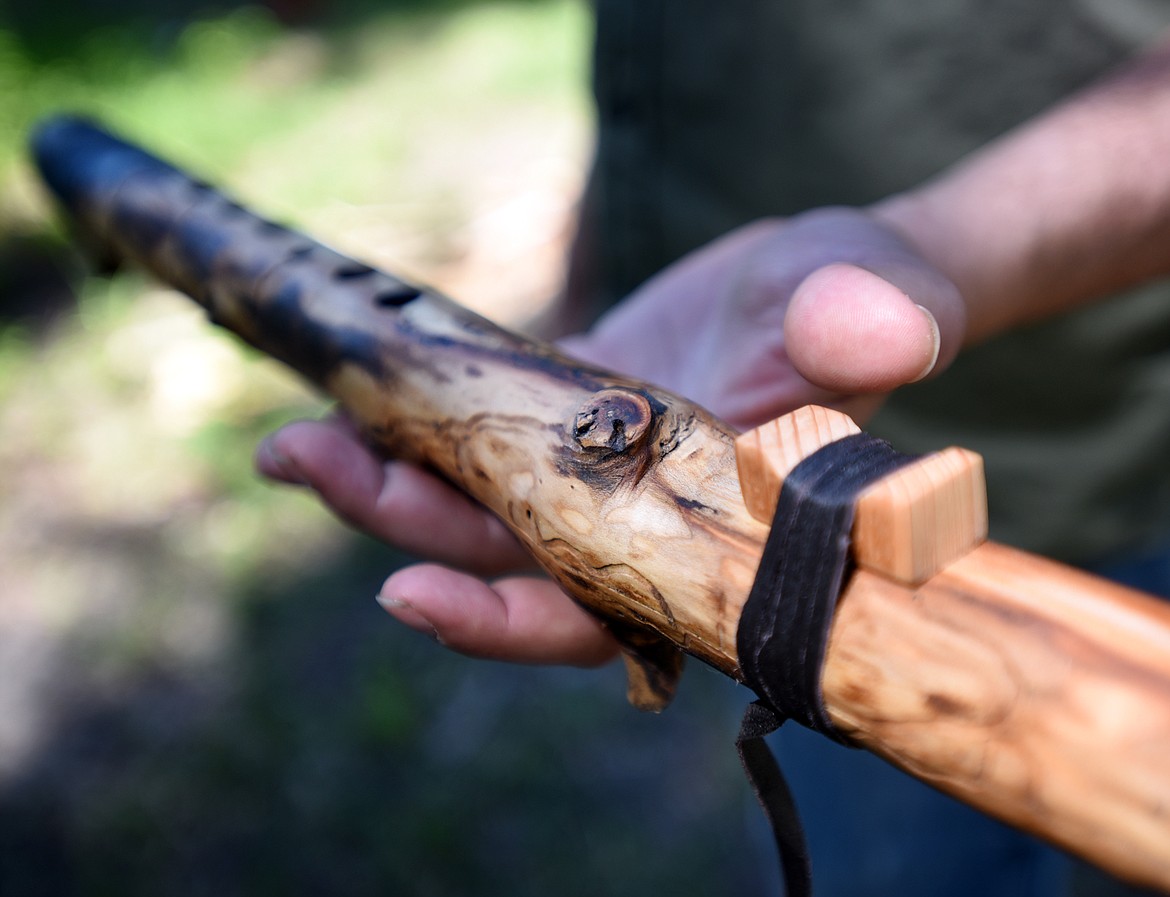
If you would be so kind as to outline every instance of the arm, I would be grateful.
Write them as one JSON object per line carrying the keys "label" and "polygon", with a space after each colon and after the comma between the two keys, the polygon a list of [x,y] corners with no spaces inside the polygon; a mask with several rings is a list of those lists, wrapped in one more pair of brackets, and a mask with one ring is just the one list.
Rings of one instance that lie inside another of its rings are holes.
{"label": "arm", "polygon": [[1056,314],[1170,272],[1170,97],[1170,39],[1164,39],[1110,76],[1035,119],[1019,127],[915,190],[891,198],[873,208],[874,215],[899,230],[934,264],[958,285],[969,309],[968,343],[1034,320]]}

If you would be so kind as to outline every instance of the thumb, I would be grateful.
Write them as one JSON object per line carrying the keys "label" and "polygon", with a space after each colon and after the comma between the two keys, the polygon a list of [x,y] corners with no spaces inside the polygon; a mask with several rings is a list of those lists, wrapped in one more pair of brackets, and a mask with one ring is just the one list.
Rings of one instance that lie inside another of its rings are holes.
{"label": "thumb", "polygon": [[810,274],[795,290],[786,313],[784,326],[786,354],[799,373],[817,386],[842,394],[881,393],[920,379],[950,363],[961,344],[965,317],[958,289],[937,272],[922,263],[896,262],[885,267],[863,267],[841,263],[827,265]]}

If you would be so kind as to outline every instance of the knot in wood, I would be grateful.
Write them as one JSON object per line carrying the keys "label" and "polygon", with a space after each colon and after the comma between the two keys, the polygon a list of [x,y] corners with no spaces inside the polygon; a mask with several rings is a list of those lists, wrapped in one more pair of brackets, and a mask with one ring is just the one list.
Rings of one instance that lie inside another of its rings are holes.
{"label": "knot in wood", "polygon": [[574,426],[574,439],[582,447],[588,449],[606,449],[619,454],[639,443],[649,429],[653,416],[653,411],[646,397],[638,393],[611,387],[595,394],[581,406],[576,415]]}

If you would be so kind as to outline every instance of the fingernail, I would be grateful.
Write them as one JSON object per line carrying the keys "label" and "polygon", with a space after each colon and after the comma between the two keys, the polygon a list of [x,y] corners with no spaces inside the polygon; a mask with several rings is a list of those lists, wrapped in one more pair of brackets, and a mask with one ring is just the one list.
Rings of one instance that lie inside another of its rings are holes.
{"label": "fingernail", "polygon": [[282,479],[287,482],[299,485],[309,485],[309,481],[304,475],[295,461],[290,457],[277,449],[272,439],[267,439],[261,445],[261,450],[265,455],[267,459],[280,473]]}
{"label": "fingernail", "polygon": [[916,382],[925,378],[934,370],[939,357],[941,345],[941,335],[937,321],[931,312],[922,305],[915,306],[921,311],[928,321],[930,328],[932,345],[929,360],[922,370],[911,382]]}
{"label": "fingernail", "polygon": [[409,602],[399,597],[380,592],[376,597],[378,604],[397,620],[412,629],[428,636],[441,643],[441,639],[435,627]]}

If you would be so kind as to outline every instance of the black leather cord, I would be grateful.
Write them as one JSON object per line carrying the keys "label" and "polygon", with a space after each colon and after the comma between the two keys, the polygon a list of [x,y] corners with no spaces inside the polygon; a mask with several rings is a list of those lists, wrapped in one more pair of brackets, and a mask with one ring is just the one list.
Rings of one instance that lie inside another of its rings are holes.
{"label": "black leather cord", "polygon": [[846,574],[856,498],[867,486],[915,459],[895,452],[887,443],[866,434],[856,434],[826,445],[797,465],[784,481],[769,537],[737,630],[737,651],[744,681],[760,697],[746,712],[736,744],[746,775],[771,824],[789,897],[807,897],[811,892],[811,869],[805,840],[793,797],[764,739],[790,718],[839,742],[847,743],[828,717],[820,685],[822,665],[835,608]]}

